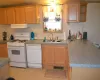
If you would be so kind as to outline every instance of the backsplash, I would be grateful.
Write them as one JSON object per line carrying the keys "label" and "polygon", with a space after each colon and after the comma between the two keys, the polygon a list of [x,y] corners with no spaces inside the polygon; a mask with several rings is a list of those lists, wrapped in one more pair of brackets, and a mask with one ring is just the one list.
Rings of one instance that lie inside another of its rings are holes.
{"label": "backsplash", "polygon": [[[41,24],[28,24],[28,28],[23,29],[25,28],[21,29],[16,29],[10,28],[10,25],[0,25],[0,41],[2,38],[2,32],[5,31],[6,31],[8,35],[8,40],[10,36],[10,35],[15,33],[18,32],[32,32],[32,30],[35,34],[35,38],[38,39],[42,39],[46,36],[48,39],[50,35],[51,37],[51,34],[49,33],[45,33],[44,34],[43,29]],[[78,31],[83,32],[84,24],[82,23],[67,23],[69,24],[65,23],[63,24],[64,28],[63,26],[63,32],[66,32],[66,39],[68,36],[68,30],[71,30],[72,33],[77,33]],[[57,37],[58,35],[59,39],[64,39],[64,34],[62,33],[53,33],[55,38],[56,37]]]}
{"label": "backsplash", "polygon": [[[28,28],[18,29],[16,29],[10,28],[10,25],[0,25],[0,41],[2,38],[2,32],[5,31],[7,32],[8,38],[6,39],[9,39],[10,35],[15,33],[18,32],[32,32],[32,30],[35,34],[35,39],[43,39],[45,37],[50,38],[47,36],[51,36],[51,34],[49,33],[44,33],[43,30],[42,26],[39,24],[28,24]],[[53,33],[54,35],[54,37],[58,37],[60,39],[64,39],[64,37],[63,33]],[[67,31],[67,27],[65,27],[67,26],[63,27],[63,31],[66,32]],[[67,36],[66,35],[66,37],[67,37]]]}
{"label": "backsplash", "polygon": [[80,22],[82,23],[68,23],[68,30],[71,30],[71,33],[74,34],[75,34],[80,31],[82,34],[84,31],[84,22]]}
{"label": "backsplash", "polygon": [[[49,38],[51,35],[50,33],[45,33],[44,34],[43,29],[41,24],[28,24],[28,28],[24,29],[15,29],[15,32],[34,32],[35,34],[35,39],[43,39],[45,37]],[[63,33],[53,33],[54,35],[54,37],[58,37],[60,39],[64,39],[64,37]],[[67,30],[66,31],[67,27],[65,27],[67,26],[63,27],[63,31],[66,32]],[[66,35],[66,37],[67,37],[67,36]]]}
{"label": "backsplash", "polygon": [[2,40],[2,32],[6,31],[8,36],[7,37],[8,40],[10,36],[13,32],[14,34],[14,29],[12,29],[11,30],[10,25],[0,25],[0,40]]}

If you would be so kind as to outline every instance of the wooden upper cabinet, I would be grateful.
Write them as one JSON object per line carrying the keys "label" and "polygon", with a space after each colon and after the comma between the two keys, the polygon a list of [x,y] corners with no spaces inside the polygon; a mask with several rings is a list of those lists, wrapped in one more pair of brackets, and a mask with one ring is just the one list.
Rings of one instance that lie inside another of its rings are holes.
{"label": "wooden upper cabinet", "polygon": [[68,66],[68,55],[67,46],[65,45],[42,45],[42,49],[43,59],[42,57],[43,61],[43,67],[45,68],[49,68],[51,65],[52,68],[56,66],[57,68],[57,66],[60,67],[64,67],[66,69]]}
{"label": "wooden upper cabinet", "polygon": [[81,3],[80,6],[80,22],[86,22],[86,18],[87,10],[87,3],[85,2],[83,3]]}
{"label": "wooden upper cabinet", "polygon": [[25,7],[26,20],[26,23],[31,23],[29,24],[33,23],[32,24],[36,23],[34,24],[39,23],[40,23],[40,6],[38,5],[32,5],[34,6],[29,6]]}
{"label": "wooden upper cabinet", "polygon": [[33,23],[36,23],[36,7],[34,6],[27,6],[29,7],[25,7],[26,19],[26,23],[31,23],[29,24]]}
{"label": "wooden upper cabinet", "polygon": [[25,24],[26,23],[25,16],[25,7],[15,7],[15,23],[18,24]]}
{"label": "wooden upper cabinet", "polygon": [[15,12],[14,8],[6,8],[6,12],[7,20],[7,24],[15,24]]}
{"label": "wooden upper cabinet", "polygon": [[8,57],[7,44],[0,44],[0,57],[7,58]]}
{"label": "wooden upper cabinet", "polygon": [[79,22],[80,9],[80,4],[78,3],[68,3],[68,22]]}
{"label": "wooden upper cabinet", "polygon": [[0,24],[7,24],[6,13],[6,9],[4,8],[0,8]]}
{"label": "wooden upper cabinet", "polygon": [[40,8],[43,9],[41,7],[43,6],[39,5],[36,5],[36,23],[40,23],[40,18],[41,12],[42,10],[40,12]]}
{"label": "wooden upper cabinet", "polygon": [[40,23],[40,5],[33,5],[29,6],[22,6],[16,7],[4,8],[0,8],[0,24],[26,24],[24,23],[31,24],[35,24]]}

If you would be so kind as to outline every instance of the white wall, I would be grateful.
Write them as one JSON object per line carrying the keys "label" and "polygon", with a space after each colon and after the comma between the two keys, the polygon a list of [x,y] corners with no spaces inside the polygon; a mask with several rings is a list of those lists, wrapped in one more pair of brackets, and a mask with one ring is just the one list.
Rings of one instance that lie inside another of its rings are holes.
{"label": "white wall", "polygon": [[69,22],[68,27],[71,31],[72,29],[72,33],[77,33],[75,32],[81,31],[79,32],[87,31],[88,35],[88,40],[91,40],[89,41],[94,42],[100,44],[100,3],[89,3],[87,6],[87,20],[84,24],[83,22],[81,23],[70,23]]}
{"label": "white wall", "polygon": [[82,23],[68,23],[68,29],[72,31],[70,32],[73,34],[76,34],[79,30],[82,34],[83,32],[84,26],[84,22],[80,22]]}
{"label": "white wall", "polygon": [[88,3],[87,12],[87,22],[85,24],[84,30],[88,32],[88,38],[90,41],[95,42],[99,44],[100,44],[100,3],[90,3],[89,5]]}

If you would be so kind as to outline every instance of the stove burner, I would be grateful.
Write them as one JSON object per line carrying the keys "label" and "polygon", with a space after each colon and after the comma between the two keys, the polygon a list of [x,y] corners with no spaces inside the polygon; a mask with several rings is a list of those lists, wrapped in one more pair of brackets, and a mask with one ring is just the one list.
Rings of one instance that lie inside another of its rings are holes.
{"label": "stove burner", "polygon": [[17,39],[10,42],[16,42],[23,43],[29,40],[21,40]]}

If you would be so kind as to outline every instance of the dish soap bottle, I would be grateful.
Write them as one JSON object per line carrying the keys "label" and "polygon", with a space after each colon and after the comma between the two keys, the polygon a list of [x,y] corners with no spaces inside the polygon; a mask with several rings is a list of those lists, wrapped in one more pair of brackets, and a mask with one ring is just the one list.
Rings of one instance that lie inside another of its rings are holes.
{"label": "dish soap bottle", "polygon": [[14,39],[14,37],[11,33],[10,40],[13,41]]}
{"label": "dish soap bottle", "polygon": [[31,40],[34,40],[35,34],[34,36],[34,32],[31,32]]}

